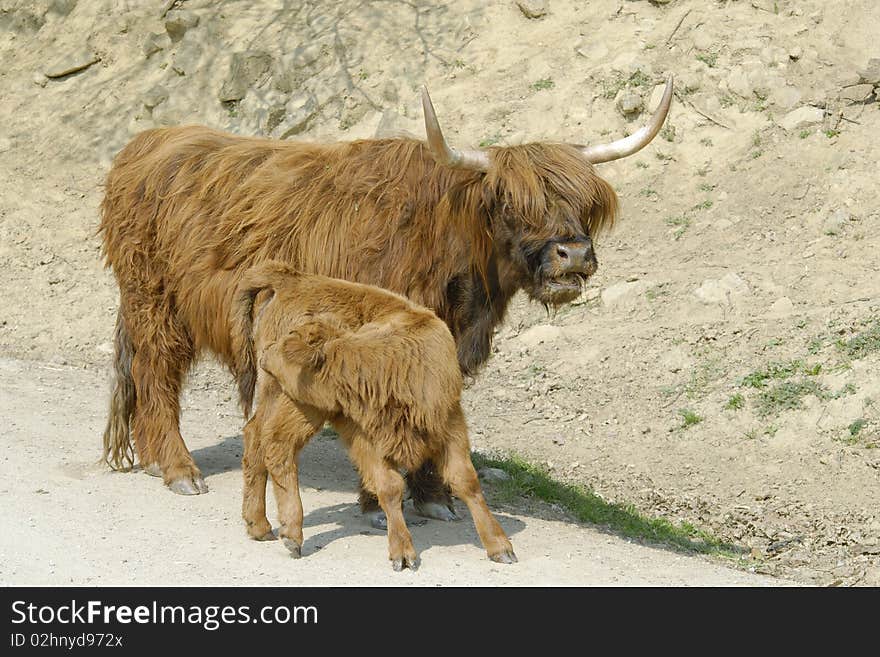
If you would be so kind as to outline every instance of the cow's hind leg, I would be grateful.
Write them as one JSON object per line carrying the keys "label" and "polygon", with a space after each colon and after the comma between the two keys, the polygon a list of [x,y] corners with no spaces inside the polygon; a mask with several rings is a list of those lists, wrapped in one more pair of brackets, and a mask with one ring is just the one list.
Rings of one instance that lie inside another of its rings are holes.
{"label": "cow's hind leg", "polygon": [[455,521],[460,519],[455,512],[449,489],[443,480],[434,462],[426,461],[420,468],[407,475],[407,481],[413,500],[415,510],[420,516],[446,521]]}
{"label": "cow's hind leg", "polygon": [[208,489],[184,442],[179,429],[179,397],[183,380],[193,358],[193,347],[184,330],[172,319],[167,307],[160,306],[132,313],[131,329],[135,352],[132,361],[132,372],[137,398],[132,429],[135,445],[141,464],[148,473],[156,473],[156,465],[160,469],[166,483],[174,493],[188,495],[205,493]]}

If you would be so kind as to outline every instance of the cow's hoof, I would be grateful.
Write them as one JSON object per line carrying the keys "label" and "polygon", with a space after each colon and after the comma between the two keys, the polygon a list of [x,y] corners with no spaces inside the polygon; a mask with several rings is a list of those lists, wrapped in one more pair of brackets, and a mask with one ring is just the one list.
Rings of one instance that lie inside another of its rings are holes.
{"label": "cow's hoof", "polygon": [[180,495],[194,495],[203,494],[208,492],[208,488],[203,478],[199,476],[191,478],[180,478],[173,481],[168,485],[171,491]]}
{"label": "cow's hoof", "polygon": [[457,521],[461,519],[454,511],[444,504],[433,502],[423,502],[414,504],[415,511],[418,515],[429,518],[445,521]]}
{"label": "cow's hoof", "polygon": [[382,511],[373,511],[365,514],[371,526],[376,529],[383,530],[387,530],[387,519],[385,513]]}
{"label": "cow's hoof", "polygon": [[392,559],[392,567],[395,572],[399,572],[406,568],[408,568],[414,571],[418,570],[420,562],[417,556],[403,556],[398,558]]}
{"label": "cow's hoof", "polygon": [[493,555],[488,555],[493,562],[505,564],[510,564],[518,562],[518,560],[515,554],[512,549],[506,551],[500,552]]}
{"label": "cow's hoof", "polygon": [[158,464],[154,462],[144,467],[143,468],[143,472],[148,475],[156,477],[162,477],[163,475],[162,471]]}
{"label": "cow's hoof", "polygon": [[290,552],[292,558],[299,559],[301,556],[301,546],[293,539],[284,537],[282,540],[284,545]]}
{"label": "cow's hoof", "polygon": [[277,538],[273,531],[271,530],[253,539],[261,542],[266,541],[273,541],[277,539]]}

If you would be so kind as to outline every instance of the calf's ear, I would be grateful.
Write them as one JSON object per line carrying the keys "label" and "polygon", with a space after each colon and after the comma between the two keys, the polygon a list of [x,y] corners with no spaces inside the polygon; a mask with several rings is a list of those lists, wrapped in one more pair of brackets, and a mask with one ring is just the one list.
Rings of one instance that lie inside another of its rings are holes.
{"label": "calf's ear", "polygon": [[320,369],[324,364],[325,356],[319,336],[315,335],[311,327],[304,327],[304,329],[292,331],[282,342],[281,353],[287,363],[310,369]]}

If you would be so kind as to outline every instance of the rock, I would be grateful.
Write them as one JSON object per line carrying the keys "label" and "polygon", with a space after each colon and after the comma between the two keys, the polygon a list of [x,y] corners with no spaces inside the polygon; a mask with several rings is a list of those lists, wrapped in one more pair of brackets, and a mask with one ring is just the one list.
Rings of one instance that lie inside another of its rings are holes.
{"label": "rock", "polygon": [[197,71],[201,62],[202,52],[202,46],[197,42],[188,40],[181,43],[177,50],[173,55],[171,67],[178,75],[189,75]]}
{"label": "rock", "polygon": [[771,305],[767,312],[767,316],[773,318],[780,318],[790,316],[794,311],[794,305],[790,298],[786,297],[782,297]]}
{"label": "rock", "polygon": [[87,47],[82,48],[59,58],[50,66],[43,71],[47,78],[60,78],[83,70],[100,61],[100,57],[96,55]]}
{"label": "rock", "polygon": [[836,235],[840,233],[846,224],[851,218],[850,212],[845,208],[839,208],[827,216],[823,223],[823,232],[828,235]]}
{"label": "rock", "polygon": [[802,96],[801,92],[795,87],[788,85],[778,87],[774,87],[770,94],[769,99],[773,105],[781,109],[790,110],[801,102]]}
{"label": "rock", "polygon": [[524,16],[529,19],[538,19],[544,17],[547,13],[546,3],[539,0],[517,0],[516,4]]}
{"label": "rock", "polygon": [[219,94],[219,98],[221,102],[241,100],[246,94],[248,89],[268,75],[272,62],[272,58],[268,53],[261,51],[245,51],[233,54],[229,72]]}
{"label": "rock", "polygon": [[159,51],[171,46],[171,39],[167,34],[149,33],[145,41],[143,47],[143,52],[147,58]]}
{"label": "rock", "polygon": [[781,118],[778,122],[781,127],[788,131],[792,131],[820,123],[824,120],[824,110],[810,106],[803,106],[788,113]]}
{"label": "rock", "polygon": [[601,293],[601,299],[604,306],[612,306],[620,304],[627,300],[630,300],[647,291],[654,283],[647,281],[633,281],[631,282],[620,282],[612,285],[604,289]]}
{"label": "rock", "polygon": [[733,272],[730,272],[720,279],[706,279],[694,292],[695,296],[702,302],[708,305],[718,304],[730,306],[735,298],[749,293],[749,289],[746,283],[740,276]]}
{"label": "rock", "polygon": [[151,110],[167,100],[169,96],[167,90],[161,86],[155,86],[146,92],[143,98],[143,106]]}
{"label": "rock", "polygon": [[626,117],[632,117],[637,115],[643,110],[643,101],[640,95],[634,92],[627,90],[622,90],[617,95],[615,103],[619,111]]}
{"label": "rock", "polygon": [[41,87],[45,87],[48,81],[48,79],[44,74],[40,73],[35,73],[32,77],[32,82],[37,85]]}
{"label": "rock", "polygon": [[172,41],[176,42],[182,39],[185,33],[199,24],[199,16],[192,11],[182,10],[174,10],[168,12],[165,18],[165,25],[166,31]]}
{"label": "rock", "polygon": [[49,9],[52,12],[61,16],[67,16],[75,7],[78,0],[53,0]]}
{"label": "rock", "polygon": [[874,91],[874,86],[871,84],[859,84],[843,88],[840,93],[840,99],[850,103],[862,103],[870,98]]}
{"label": "rock", "polygon": [[546,342],[553,342],[559,340],[563,335],[562,327],[551,325],[536,325],[522,332],[517,338],[520,343],[527,347],[533,347]]}
{"label": "rock", "polygon": [[299,46],[290,53],[283,55],[275,66],[274,81],[276,88],[286,93],[290,93],[298,89],[304,81],[326,67],[329,58],[324,58],[325,48],[321,43],[311,43],[307,45]]}
{"label": "rock", "polygon": [[270,135],[275,138],[285,139],[302,132],[307,128],[309,123],[318,112],[319,106],[314,96],[306,92],[301,92],[291,97],[284,107],[284,118],[271,130]]}
{"label": "rock", "polygon": [[749,77],[742,67],[735,67],[728,76],[727,81],[728,90],[744,98],[751,98],[753,93],[752,87],[749,81]]}
{"label": "rock", "polygon": [[858,70],[859,82],[865,84],[877,85],[880,84],[880,58],[871,58],[866,66]]}
{"label": "rock", "polygon": [[478,470],[478,476],[487,483],[497,483],[511,480],[511,476],[504,470],[499,468],[483,467]]}

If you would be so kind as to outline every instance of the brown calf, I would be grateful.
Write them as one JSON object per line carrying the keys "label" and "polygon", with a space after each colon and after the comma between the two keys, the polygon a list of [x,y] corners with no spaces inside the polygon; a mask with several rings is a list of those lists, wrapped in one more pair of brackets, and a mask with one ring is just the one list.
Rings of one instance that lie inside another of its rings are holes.
{"label": "brown calf", "polygon": [[435,463],[441,480],[467,505],[491,560],[508,564],[516,560],[510,541],[487,507],[471,460],[467,430],[460,402],[462,382],[454,341],[448,327],[431,311],[393,293],[371,286],[297,272],[285,264],[269,261],[245,273],[233,304],[233,337],[258,367],[256,410],[245,427],[243,516],[250,536],[258,540],[274,538],[265,508],[267,477],[271,475],[281,523],[279,535],[295,557],[301,554],[303,512],[298,483],[298,453],[327,420],[338,432],[361,475],[364,487],[376,496],[387,518],[389,557],[395,570],[418,567],[418,559],[401,510],[405,485],[400,469],[413,473],[429,461]]}

